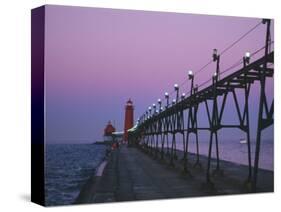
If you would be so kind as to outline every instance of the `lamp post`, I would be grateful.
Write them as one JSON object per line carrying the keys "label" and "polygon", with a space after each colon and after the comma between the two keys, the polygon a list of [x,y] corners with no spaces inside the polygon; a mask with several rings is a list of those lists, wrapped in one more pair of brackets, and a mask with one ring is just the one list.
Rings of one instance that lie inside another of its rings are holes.
{"label": "lamp post", "polygon": [[147,110],[145,113],[145,120],[147,120],[149,115],[149,112]]}
{"label": "lamp post", "polygon": [[216,62],[216,72],[219,79],[220,75],[220,69],[219,65],[220,61],[220,55],[218,54],[218,50],[217,49],[213,49],[213,61]]}
{"label": "lamp post", "polygon": [[169,96],[168,92],[165,92],[166,106],[166,108],[168,108],[169,102]]}
{"label": "lamp post", "polygon": [[152,109],[149,105],[148,109],[149,111],[149,117],[147,118],[150,118]]}
{"label": "lamp post", "polygon": [[182,93],[181,97],[182,101],[184,99],[186,94],[184,93]]}
{"label": "lamp post", "polygon": [[156,104],[154,103],[153,102],[152,106],[154,110],[153,114],[157,113],[156,112]]}
{"label": "lamp post", "polygon": [[[187,127],[188,129],[186,135],[186,143],[183,143],[184,151],[184,158],[183,156],[184,164],[184,172],[188,173],[187,165],[188,155],[189,136],[190,132],[190,124],[194,123],[191,120],[191,119],[193,115],[193,110],[191,106],[188,111],[188,120]],[[190,95],[191,97],[193,93],[194,79],[194,75],[191,69],[190,71],[189,69],[188,74],[188,79],[191,80]],[[184,142],[184,139],[183,140]]]}
{"label": "lamp post", "polygon": [[162,102],[160,98],[158,100],[159,108],[159,112],[163,111],[161,110],[161,106]]}
{"label": "lamp post", "polygon": [[[166,143],[167,141],[166,148],[167,146],[166,155],[169,155],[169,150],[170,152],[169,148],[170,150],[169,145],[169,140],[168,142],[169,137],[168,134],[167,130],[168,132],[168,128],[167,126],[163,126],[165,127],[165,133],[164,131],[165,135],[164,135],[166,138]],[[167,109],[169,105],[169,93],[167,92],[165,92],[166,105],[165,108]],[[165,120],[168,121],[166,116]]]}
{"label": "lamp post", "polygon": [[243,58],[243,63],[244,67],[250,63],[250,59],[251,55],[250,52],[246,52],[244,57]]}
{"label": "lamp post", "polygon": [[218,79],[218,75],[216,71],[213,75],[212,80],[213,78],[213,85],[215,85]]}
{"label": "lamp post", "polygon": [[194,80],[194,75],[191,69],[190,71],[189,69],[188,74],[189,80],[191,80],[191,84],[190,95],[194,94],[193,93],[192,90],[193,92]]}
{"label": "lamp post", "polygon": [[179,94],[179,88],[178,84],[174,84],[174,88],[176,92],[176,102],[178,102]]}

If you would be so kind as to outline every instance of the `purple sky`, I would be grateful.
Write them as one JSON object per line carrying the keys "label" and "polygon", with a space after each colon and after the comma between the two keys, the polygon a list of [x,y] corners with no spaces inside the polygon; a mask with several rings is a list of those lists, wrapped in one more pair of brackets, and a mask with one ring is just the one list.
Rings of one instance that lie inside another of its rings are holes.
{"label": "purple sky", "polygon": [[[172,90],[174,83],[181,84],[187,76],[187,69],[198,70],[211,59],[212,48],[222,50],[260,21],[262,19],[198,15],[171,13],[74,7],[54,6],[46,6],[46,39],[45,56],[46,80],[47,142],[51,143],[80,142],[93,142],[102,138],[103,130],[108,120],[112,120],[118,130],[123,130],[124,108],[125,102],[131,97],[135,106],[135,118],[141,115],[145,109],[159,98],[163,98],[163,92]],[[260,25],[255,31],[228,52],[221,57],[221,70],[226,69],[242,57],[246,51],[252,52],[264,45],[265,33],[265,25]],[[210,78],[215,69],[215,64],[211,64],[208,68],[196,76],[196,83],[200,83]],[[251,96],[251,109],[254,114],[257,110],[257,85]],[[233,108],[230,104],[226,112],[226,119],[232,120]],[[270,80],[268,90],[268,97],[273,98],[273,81]],[[264,133],[267,138],[272,138],[272,127]],[[188,83],[179,90],[187,92]],[[202,115],[198,117],[202,122],[207,118]],[[233,131],[233,136],[240,135],[238,131]],[[254,115],[250,121],[255,122]],[[253,132],[257,128],[253,125]]]}

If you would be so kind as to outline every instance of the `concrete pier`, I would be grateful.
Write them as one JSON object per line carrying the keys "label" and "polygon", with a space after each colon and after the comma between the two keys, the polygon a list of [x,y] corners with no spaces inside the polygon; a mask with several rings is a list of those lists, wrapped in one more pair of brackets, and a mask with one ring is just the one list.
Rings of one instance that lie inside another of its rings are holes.
{"label": "concrete pier", "polygon": [[[190,174],[182,173],[182,152],[178,152],[179,159],[175,161],[174,166],[169,165],[169,158],[167,157],[163,160],[157,159],[152,155],[146,154],[139,149],[135,148],[129,148],[125,146],[120,146],[120,148],[112,152],[101,176],[95,176],[88,181],[82,189],[76,203],[92,203],[115,202],[124,201],[145,200],[190,197],[250,193],[245,183],[248,173],[248,168],[247,166],[225,161],[220,162],[221,171],[213,173],[212,177],[213,187],[206,185],[206,173],[207,157],[200,155],[200,160],[201,166],[193,166],[196,160],[195,155],[189,153],[189,162],[188,169]],[[259,169],[258,187],[257,192],[273,192],[273,172]],[[215,160],[212,160],[212,169],[215,170]]]}

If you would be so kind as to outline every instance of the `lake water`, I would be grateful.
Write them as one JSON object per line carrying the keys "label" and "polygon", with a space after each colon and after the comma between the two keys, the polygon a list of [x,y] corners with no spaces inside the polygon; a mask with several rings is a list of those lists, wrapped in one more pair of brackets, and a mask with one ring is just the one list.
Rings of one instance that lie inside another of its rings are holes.
{"label": "lake water", "polygon": [[45,183],[46,205],[61,205],[70,204],[74,202],[76,198],[79,194],[81,188],[90,177],[94,174],[97,167],[104,159],[106,147],[102,145],[82,144],[50,144],[46,146],[46,174]]}
{"label": "lake water", "polygon": [[[219,139],[219,151],[220,159],[246,165],[248,165],[248,153],[247,144],[241,144],[237,138],[237,140]],[[260,156],[259,163],[259,168],[270,170],[273,170],[274,166],[273,159],[274,151],[273,146],[273,140],[261,140]],[[200,154],[207,156],[209,148],[209,141],[203,140],[199,140],[199,150]],[[251,141],[251,153],[252,165],[254,164],[255,148],[255,143]],[[196,151],[196,144],[194,140],[189,142],[189,151],[195,153]],[[213,139],[212,152],[212,157],[216,157],[215,148],[215,142]],[[176,148],[182,150],[182,143],[179,142]]]}

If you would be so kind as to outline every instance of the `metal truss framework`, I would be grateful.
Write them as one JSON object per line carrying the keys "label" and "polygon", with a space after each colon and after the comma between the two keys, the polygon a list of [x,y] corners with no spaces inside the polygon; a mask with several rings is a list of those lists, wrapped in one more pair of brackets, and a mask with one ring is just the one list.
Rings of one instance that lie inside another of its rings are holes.
{"label": "metal truss framework", "polygon": [[[182,159],[184,172],[189,173],[188,165],[189,142],[191,133],[195,135],[196,149],[196,161],[195,166],[200,166],[198,133],[204,129],[210,132],[208,155],[208,160],[206,172],[206,182],[212,184],[211,176],[210,174],[213,142],[215,142],[216,158],[216,167],[215,171],[220,172],[220,165],[218,133],[221,129],[228,128],[236,128],[244,132],[247,138],[248,170],[248,176],[246,180],[251,186],[251,191],[255,192],[256,190],[259,162],[261,139],[261,134],[263,130],[273,124],[274,102],[268,103],[265,90],[266,80],[273,77],[274,70],[273,65],[274,51],[269,52],[270,38],[270,20],[266,19],[263,21],[267,26],[265,52],[261,58],[251,63],[247,62],[244,57],[244,66],[240,69],[220,80],[218,75],[213,76],[211,85],[201,90],[193,86],[193,78],[191,83],[190,96],[179,100],[178,93],[176,101],[169,108],[168,101],[165,110],[161,110],[157,113],[150,114],[141,118],[137,128],[129,133],[129,143],[133,143],[138,145],[157,158],[163,159],[167,155],[170,159],[170,165],[174,165],[174,160],[177,160],[176,141],[176,134],[182,136],[183,149],[184,155]],[[252,168],[249,110],[249,97],[251,86],[255,82],[259,82],[259,105],[256,142],[254,163]],[[222,124],[222,120],[229,96],[233,96],[234,106],[236,110],[235,114],[239,120],[237,124]],[[205,107],[208,127],[202,127],[198,126],[197,116],[199,104]],[[243,101],[237,97],[238,93],[243,96]],[[216,70],[219,71],[219,65]],[[218,101],[219,97],[221,101]]]}

